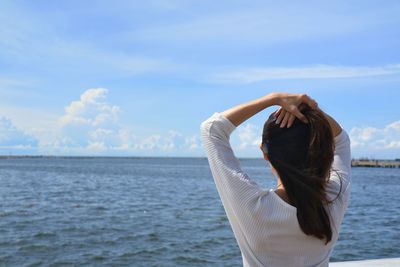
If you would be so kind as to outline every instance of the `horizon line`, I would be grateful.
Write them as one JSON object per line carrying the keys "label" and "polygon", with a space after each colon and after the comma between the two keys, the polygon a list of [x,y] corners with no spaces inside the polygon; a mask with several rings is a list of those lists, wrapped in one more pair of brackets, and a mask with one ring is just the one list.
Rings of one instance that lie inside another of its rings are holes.
{"label": "horizon line", "polygon": [[[103,155],[0,155],[0,159],[15,158],[149,158],[147,159],[155,158],[153,159],[160,158],[171,158],[169,159],[177,158],[181,158],[204,159],[208,158],[205,156],[115,156],[111,155],[107,156]],[[351,161],[400,161],[400,158],[387,159],[383,159],[364,157],[357,158],[352,158]],[[238,157],[238,159],[262,159],[262,157]]]}

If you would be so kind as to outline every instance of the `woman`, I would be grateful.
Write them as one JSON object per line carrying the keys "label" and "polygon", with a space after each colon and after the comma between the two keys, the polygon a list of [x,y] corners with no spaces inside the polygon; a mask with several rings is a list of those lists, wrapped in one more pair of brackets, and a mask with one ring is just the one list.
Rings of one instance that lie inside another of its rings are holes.
{"label": "woman", "polygon": [[[204,146],[215,183],[241,252],[244,266],[328,266],[330,255],[337,240],[340,225],[349,202],[350,193],[351,171],[350,141],[347,134],[334,119],[320,110],[315,100],[304,94],[272,93],[258,99],[237,106],[220,113],[216,113],[201,124],[202,141]],[[274,105],[279,105],[280,109],[271,115],[264,125],[261,148],[264,158],[268,161],[277,180],[277,188],[265,190],[255,183],[241,168],[238,160],[234,155],[229,142],[230,135],[237,126],[260,111]]]}

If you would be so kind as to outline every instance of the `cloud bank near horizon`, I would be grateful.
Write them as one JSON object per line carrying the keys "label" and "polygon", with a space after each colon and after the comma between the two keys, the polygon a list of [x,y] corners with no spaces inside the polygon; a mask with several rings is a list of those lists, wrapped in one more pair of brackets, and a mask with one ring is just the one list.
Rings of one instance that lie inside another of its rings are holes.
{"label": "cloud bank near horizon", "polygon": [[137,135],[130,125],[123,125],[120,120],[120,114],[121,108],[117,105],[110,104],[107,99],[108,89],[102,88],[92,88],[83,92],[78,99],[73,101],[64,108],[64,114],[56,120],[56,125],[48,125],[48,129],[54,129],[50,138],[48,133],[44,136],[27,134],[30,129],[21,130],[16,128],[9,118],[0,118],[0,148],[3,154],[8,154],[7,150],[15,150],[13,154],[18,153],[18,149],[23,152],[19,154],[68,155],[140,155],[157,156],[180,152],[184,154],[200,149],[199,137],[195,134],[187,136],[173,129],[163,133],[156,133],[146,136]]}
{"label": "cloud bank near horizon", "polygon": [[[11,150],[13,154],[64,155],[103,155],[124,156],[129,155],[136,156],[173,156],[188,155],[201,156],[203,153],[198,132],[186,136],[175,128],[163,133],[155,133],[145,136],[135,131],[133,125],[124,125],[121,120],[121,106],[109,103],[108,96],[109,90],[104,88],[92,88],[83,92],[78,99],[71,102],[64,108],[64,114],[57,119],[57,125],[48,125],[48,129],[54,129],[50,139],[48,133],[44,136],[31,134],[29,129],[18,129],[10,119],[2,117],[0,121],[0,152],[7,155]],[[362,157],[381,157],[385,154],[395,157],[400,153],[400,121],[395,121],[382,128],[370,127],[355,127],[348,130],[351,140],[353,154]],[[260,157],[259,145],[261,141],[261,128],[251,123],[244,123],[232,134],[232,146],[237,152],[239,156],[252,157]]]}

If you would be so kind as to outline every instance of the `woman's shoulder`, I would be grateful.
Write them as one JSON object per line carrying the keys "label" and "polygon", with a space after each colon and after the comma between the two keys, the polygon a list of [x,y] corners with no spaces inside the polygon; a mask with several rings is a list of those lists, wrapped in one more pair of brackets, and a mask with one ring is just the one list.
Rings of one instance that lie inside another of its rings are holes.
{"label": "woman's shoulder", "polygon": [[326,185],[325,190],[328,200],[334,202],[334,204],[339,202],[345,204],[349,201],[351,186],[350,178],[348,176],[352,174],[348,174],[340,172],[339,172],[332,170],[331,173],[330,177]]}

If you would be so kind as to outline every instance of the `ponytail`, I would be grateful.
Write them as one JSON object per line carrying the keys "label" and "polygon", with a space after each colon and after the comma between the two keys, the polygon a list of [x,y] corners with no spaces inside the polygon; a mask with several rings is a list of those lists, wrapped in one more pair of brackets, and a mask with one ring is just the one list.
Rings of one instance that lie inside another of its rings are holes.
{"label": "ponytail", "polygon": [[325,188],[329,177],[334,155],[334,138],[330,126],[328,122],[320,111],[314,110],[303,104],[300,109],[308,121],[308,125],[296,119],[291,128],[280,128],[278,124],[275,124],[275,116],[272,114],[265,124],[262,139],[262,143],[267,146],[268,156],[270,162],[277,172],[281,180],[289,199],[291,205],[297,207],[297,217],[301,230],[307,235],[311,235],[326,240],[326,244],[330,242],[332,238],[332,230],[329,216],[325,204],[332,202],[327,199]]}

